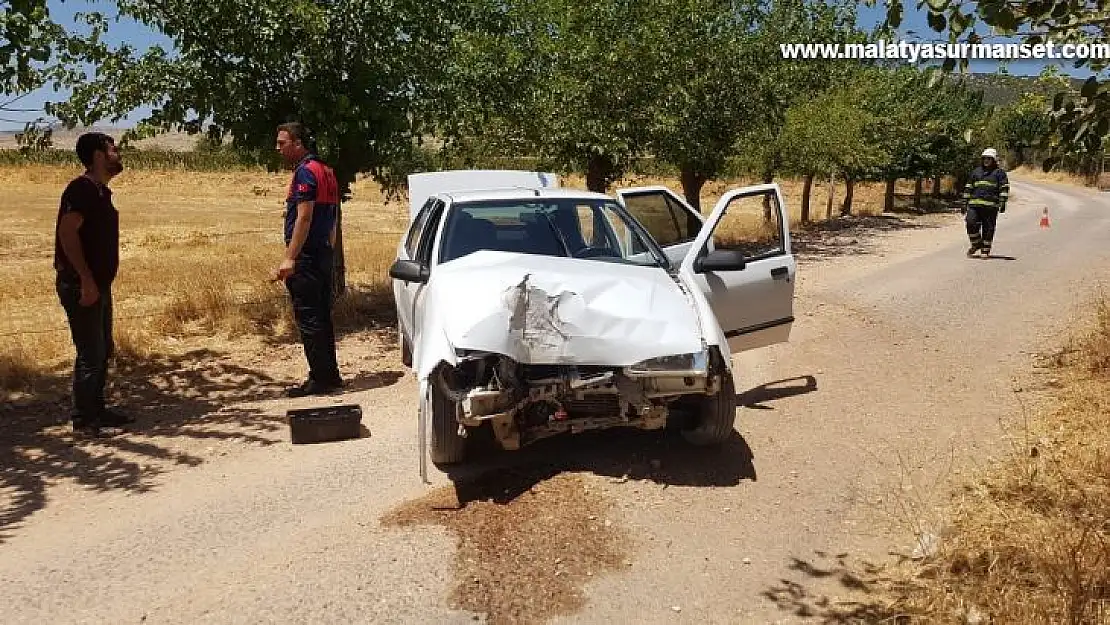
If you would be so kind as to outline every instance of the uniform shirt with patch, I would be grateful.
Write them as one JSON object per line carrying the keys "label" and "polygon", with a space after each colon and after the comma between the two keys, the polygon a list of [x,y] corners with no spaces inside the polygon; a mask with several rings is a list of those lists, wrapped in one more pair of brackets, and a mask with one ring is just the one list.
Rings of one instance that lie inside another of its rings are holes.
{"label": "uniform shirt with patch", "polygon": [[83,221],[78,230],[78,236],[86,262],[96,283],[102,287],[111,284],[116,276],[119,264],[119,228],[118,213],[113,204],[111,189],[83,175],[72,180],[62,194],[56,221],[54,266],[60,276],[71,281],[79,281],[79,276],[62,248],[59,229],[62,216],[71,213],[81,214]]}
{"label": "uniform shirt with patch", "polygon": [[320,161],[313,155],[309,155],[296,167],[289,189],[286,206],[284,237],[287,245],[291,241],[297,214],[297,203],[310,201],[314,203],[308,235],[301,252],[330,247],[330,234],[336,221],[339,201],[337,180],[332,169]]}
{"label": "uniform shirt with patch", "polygon": [[968,202],[970,207],[989,208],[998,208],[1008,201],[1009,186],[1007,174],[999,167],[988,169],[980,165],[973,170],[964,191],[964,200]]}

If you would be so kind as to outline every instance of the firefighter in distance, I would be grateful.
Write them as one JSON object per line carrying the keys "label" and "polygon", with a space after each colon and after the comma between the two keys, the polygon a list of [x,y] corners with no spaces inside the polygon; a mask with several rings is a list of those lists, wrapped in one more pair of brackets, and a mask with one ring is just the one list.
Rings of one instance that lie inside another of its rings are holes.
{"label": "firefighter in distance", "polygon": [[1005,213],[1009,190],[1008,178],[1005,172],[998,164],[996,149],[988,148],[982,152],[982,164],[973,170],[963,192],[963,201],[962,212],[965,217],[970,246],[967,252],[967,257],[974,257],[979,251],[983,257],[989,257],[996,228],[998,214]]}

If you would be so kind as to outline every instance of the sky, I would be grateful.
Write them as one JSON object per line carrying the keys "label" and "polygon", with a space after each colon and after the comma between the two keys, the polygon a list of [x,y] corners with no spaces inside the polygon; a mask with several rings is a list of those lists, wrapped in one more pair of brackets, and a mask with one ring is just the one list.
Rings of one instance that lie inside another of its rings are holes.
{"label": "sky", "polygon": [[[44,103],[48,101],[60,101],[66,97],[66,92],[55,92],[48,86],[23,97],[11,107],[28,110],[0,112],[0,131],[22,129],[24,123],[40,116]],[[115,44],[127,42],[139,49],[145,49],[151,45],[160,44],[168,49],[173,46],[166,37],[130,20],[123,21],[112,23],[106,40]],[[89,2],[85,0],[47,0],[52,17],[64,26],[76,28],[74,18],[78,13],[96,10],[111,12],[114,6],[111,2]],[[929,28],[925,19],[925,12],[913,9],[916,2],[909,0],[905,4],[906,14],[899,32],[900,38],[908,40],[940,41],[939,35]],[[1085,78],[1090,74],[1086,69],[1075,69],[1069,61],[1030,60],[1011,61],[1006,68],[1012,75],[1038,75],[1045,65],[1055,63],[1064,74]],[[881,0],[876,8],[860,6],[858,23],[861,28],[870,29],[883,19],[885,13]],[[990,73],[998,70],[999,62],[990,60],[973,60],[970,64],[971,71]],[[129,119],[113,125],[125,127],[133,126],[147,111],[140,109],[130,114]]]}

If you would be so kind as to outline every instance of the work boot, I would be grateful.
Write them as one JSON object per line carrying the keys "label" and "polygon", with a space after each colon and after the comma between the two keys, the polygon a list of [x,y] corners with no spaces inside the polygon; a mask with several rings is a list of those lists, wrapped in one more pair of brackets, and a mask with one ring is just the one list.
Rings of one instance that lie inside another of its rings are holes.
{"label": "work boot", "polygon": [[102,425],[110,427],[121,427],[135,422],[135,418],[131,416],[116,410],[107,409],[101,414],[100,421]]}
{"label": "work boot", "polygon": [[330,394],[341,389],[343,385],[341,381],[334,381],[330,383],[323,383],[310,379],[304,383],[286,391],[286,396],[292,398],[296,398],[314,395],[323,395]]}

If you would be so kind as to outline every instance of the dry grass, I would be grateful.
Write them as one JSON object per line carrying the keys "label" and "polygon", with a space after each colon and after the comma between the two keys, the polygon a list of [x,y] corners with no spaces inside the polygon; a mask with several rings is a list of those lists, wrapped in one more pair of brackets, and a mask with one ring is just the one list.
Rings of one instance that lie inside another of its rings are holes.
{"label": "dry grass", "polygon": [[969,487],[955,505],[952,528],[935,557],[920,568],[898,606],[903,612],[921,616],[925,622],[970,622],[976,614],[997,623],[1110,623],[1110,434],[1106,420],[1110,410],[1110,306],[1104,301],[1096,307],[1094,326],[1051,360],[1057,405],[1050,413],[1031,419],[1012,453]]}
{"label": "dry grass", "polygon": [[[242,170],[219,172],[158,171],[130,169],[113,183],[116,204],[121,214],[121,271],[113,291],[120,357],[137,359],[190,346],[233,345],[244,336],[290,342],[294,337],[287,295],[283,287],[267,280],[281,256],[283,199],[289,174]],[[26,165],[0,168],[0,183],[10,198],[0,228],[0,391],[5,395],[36,393],[42,380],[68,370],[73,353],[64,316],[54,291],[52,262],[54,225],[60,191],[77,172],[64,166]],[[349,327],[388,317],[392,305],[387,271],[399,238],[407,223],[407,201],[389,202],[371,180],[361,180],[353,188],[353,199],[344,205],[344,233],[349,285],[354,296],[339,301],[336,324]],[[883,187],[859,185],[856,191],[856,213],[864,214],[881,212]],[[801,183],[790,179],[781,183],[796,227],[800,217]],[[706,213],[725,189],[754,181],[737,180],[707,184],[701,196]],[[680,192],[681,186],[672,179],[642,178],[621,181],[618,186],[663,184]],[[824,187],[814,185],[814,216],[824,216]],[[564,184],[585,189],[584,178],[572,176]],[[912,192],[912,183],[901,187],[898,192]]]}
{"label": "dry grass", "polygon": [[1032,167],[1024,165],[1008,172],[1011,177],[1040,182],[1045,182],[1063,184],[1085,187],[1090,185],[1086,179],[1082,176],[1064,172],[1045,172],[1039,167]]}

